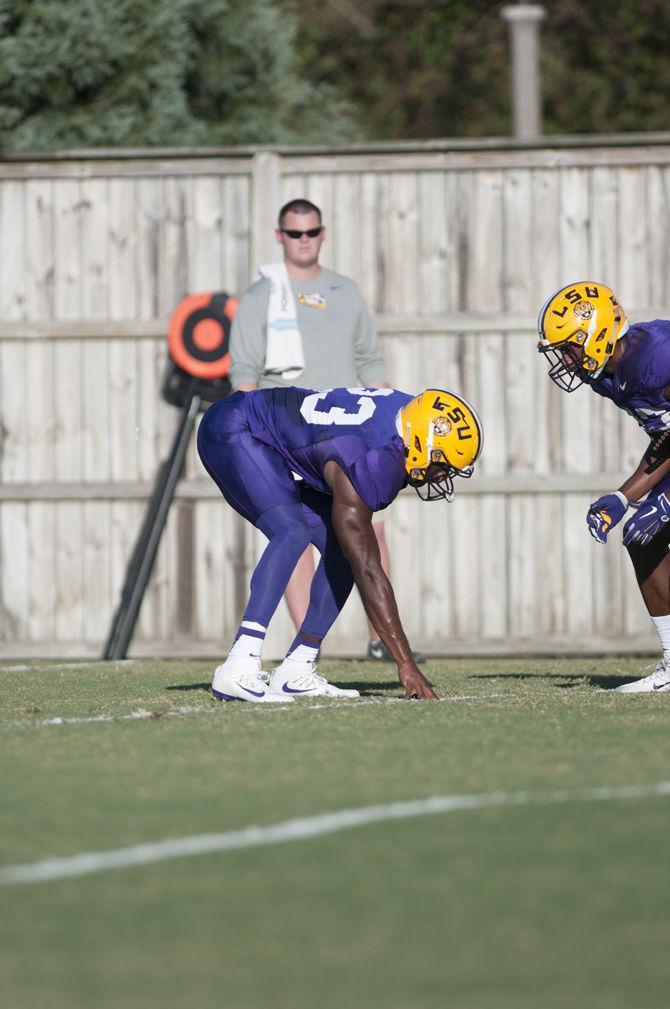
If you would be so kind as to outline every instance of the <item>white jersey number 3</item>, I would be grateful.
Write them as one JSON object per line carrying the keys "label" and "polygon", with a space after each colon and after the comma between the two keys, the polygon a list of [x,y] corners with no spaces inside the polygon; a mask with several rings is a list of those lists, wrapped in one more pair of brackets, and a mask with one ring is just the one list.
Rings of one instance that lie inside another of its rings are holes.
{"label": "white jersey number 3", "polygon": [[329,389],[306,396],[300,408],[301,414],[308,423],[327,425],[361,425],[374,414],[376,407],[373,397],[378,396],[386,396],[393,393],[393,389],[373,389],[351,388],[346,390],[358,406],[357,412],[348,412],[343,405],[335,405],[321,411],[316,407],[320,402],[326,399],[333,390]]}

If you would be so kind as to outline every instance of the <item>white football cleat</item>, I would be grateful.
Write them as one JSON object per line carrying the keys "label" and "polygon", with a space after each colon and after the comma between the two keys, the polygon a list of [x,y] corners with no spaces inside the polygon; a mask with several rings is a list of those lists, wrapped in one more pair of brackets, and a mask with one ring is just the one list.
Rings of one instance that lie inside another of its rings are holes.
{"label": "white football cleat", "polygon": [[664,658],[657,665],[653,673],[641,679],[627,683],[615,688],[615,692],[625,693],[662,692],[670,692],[670,671],[668,669]]}
{"label": "white football cleat", "polygon": [[244,656],[234,656],[229,658],[215,670],[212,685],[212,696],[223,701],[246,701],[258,703],[280,703],[291,702],[294,698],[288,694],[277,694],[269,687],[267,674],[262,672],[260,659]]}
{"label": "white football cleat", "polygon": [[360,697],[358,690],[339,688],[331,684],[322,676],[317,673],[313,662],[300,662],[286,658],[281,664],[272,671],[269,682],[270,689],[278,695],[291,698],[296,697],[312,697],[316,696],[331,697]]}

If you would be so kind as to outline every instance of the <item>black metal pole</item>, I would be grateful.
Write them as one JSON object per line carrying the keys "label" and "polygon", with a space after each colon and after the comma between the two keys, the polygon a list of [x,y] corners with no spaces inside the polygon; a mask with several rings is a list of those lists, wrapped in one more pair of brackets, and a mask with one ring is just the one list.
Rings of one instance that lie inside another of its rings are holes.
{"label": "black metal pole", "polygon": [[187,448],[203,398],[194,391],[186,400],[169,455],[159,468],[150,502],[129,563],[119,605],[115,614],[102,658],[112,660],[124,658],[133,634],[140,608],[151,573],[177,483],[180,476]]}

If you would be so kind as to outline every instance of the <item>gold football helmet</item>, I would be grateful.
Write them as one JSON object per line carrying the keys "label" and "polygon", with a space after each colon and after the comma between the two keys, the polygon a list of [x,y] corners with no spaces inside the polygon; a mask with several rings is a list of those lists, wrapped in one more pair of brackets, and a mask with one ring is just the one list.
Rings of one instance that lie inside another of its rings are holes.
{"label": "gold football helmet", "polygon": [[455,476],[470,477],[482,449],[483,435],[481,423],[474,409],[458,395],[444,390],[428,389],[408,403],[400,412],[400,420],[405,449],[408,483],[415,488],[420,497],[426,501],[444,499],[451,501],[454,495],[453,480]]}
{"label": "gold football helmet", "polygon": [[549,360],[549,377],[563,390],[569,392],[598,377],[609,360],[617,342],[628,330],[628,320],[612,290],[605,285],[591,281],[581,281],[562,288],[548,299],[540,313],[538,321],[539,338],[538,351]]}

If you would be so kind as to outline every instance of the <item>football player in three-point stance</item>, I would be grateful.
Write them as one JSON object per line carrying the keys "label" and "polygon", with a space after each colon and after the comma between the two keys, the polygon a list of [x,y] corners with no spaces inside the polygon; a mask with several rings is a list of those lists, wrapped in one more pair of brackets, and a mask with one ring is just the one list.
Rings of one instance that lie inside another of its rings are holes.
{"label": "football player in three-point stance", "polygon": [[[300,696],[358,696],[357,691],[337,688],[315,672],[315,661],[322,641],[341,610],[355,581],[368,616],[398,666],[398,674],[407,698],[435,699],[433,687],[418,670],[401,624],[391,584],[383,570],[372,522],[373,513],[387,507],[405,485],[413,485],[424,500],[453,499],[455,476],[469,477],[482,448],[482,426],[473,408],[459,396],[442,390],[429,389],[416,398],[390,388],[336,389],[319,392],[291,387],[236,393],[213,404],[204,415],[198,433],[198,450],[204,465],[231,506],[267,536],[269,542],[253,573],[248,603],[227,660],[215,670],[212,690],[217,699],[265,702],[291,701]],[[308,612],[284,660],[268,677],[261,672],[261,650],[267,627],[282,597],[293,568],[309,543],[314,543],[321,556],[312,584]]]}
{"label": "football player in three-point stance", "polygon": [[664,655],[651,675],[616,688],[619,693],[670,692],[670,321],[658,320],[631,325],[612,290],[601,282],[581,281],[561,288],[544,304],[539,317],[539,352],[550,361],[549,376],[564,391],[571,392],[584,383],[633,416],[650,436],[650,443],[634,473],[616,490],[597,499],[589,507],[586,518],[590,533],[602,545],[611,530],[631,508],[634,512],[623,527],[623,542],[631,559],[642,596],[661,642]]}

